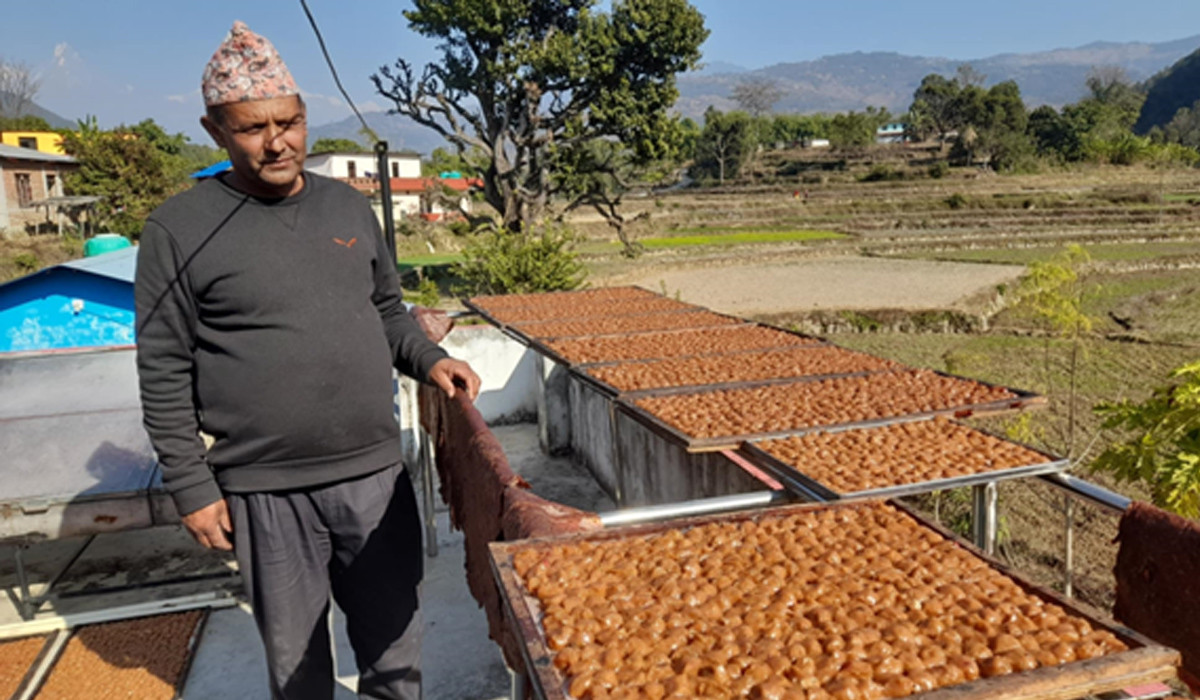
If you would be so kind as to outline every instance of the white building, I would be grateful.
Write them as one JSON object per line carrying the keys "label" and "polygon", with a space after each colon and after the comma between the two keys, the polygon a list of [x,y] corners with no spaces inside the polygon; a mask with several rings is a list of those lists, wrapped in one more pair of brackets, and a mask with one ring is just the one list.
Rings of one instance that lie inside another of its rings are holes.
{"label": "white building", "polygon": [[[308,154],[305,163],[305,170],[336,179],[351,179],[377,176],[377,159],[374,153],[329,152],[317,154]],[[388,153],[389,178],[419,178],[421,174],[420,154],[409,151],[397,151]]]}

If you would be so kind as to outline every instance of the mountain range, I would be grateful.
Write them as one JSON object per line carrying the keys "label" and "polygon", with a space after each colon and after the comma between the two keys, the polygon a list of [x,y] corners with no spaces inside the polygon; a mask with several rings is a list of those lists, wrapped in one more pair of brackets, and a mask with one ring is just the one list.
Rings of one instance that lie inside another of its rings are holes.
{"label": "mountain range", "polygon": [[[881,105],[896,113],[906,111],[921,79],[932,72],[952,77],[960,65],[967,64],[985,77],[985,87],[1006,80],[1015,80],[1029,109],[1044,104],[1059,107],[1083,97],[1085,80],[1095,67],[1120,66],[1132,81],[1145,81],[1200,48],[1200,35],[1163,43],[1123,42],[1098,42],[1079,47],[1039,52],[1002,54],[967,61],[884,52],[858,52],[826,56],[812,61],[781,63],[752,70],[730,63],[715,62],[678,77],[680,97],[675,108],[683,115],[701,121],[703,113],[710,105],[722,110],[737,108],[730,96],[733,87],[744,80],[761,79],[773,81],[782,93],[773,110],[779,113],[837,112]],[[445,143],[439,134],[404,118],[379,111],[363,113],[368,124],[395,150],[410,149],[426,154]],[[310,127],[310,142],[320,138],[343,138],[365,142],[358,119],[352,116],[343,120]],[[46,118],[54,128],[68,128],[75,123],[39,107],[33,113]]]}

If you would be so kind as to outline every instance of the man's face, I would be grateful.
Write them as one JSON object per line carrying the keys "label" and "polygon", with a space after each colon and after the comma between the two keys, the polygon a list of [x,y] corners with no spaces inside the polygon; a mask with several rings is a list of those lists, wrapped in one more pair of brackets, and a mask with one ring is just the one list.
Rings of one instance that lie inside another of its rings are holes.
{"label": "man's face", "polygon": [[201,118],[202,124],[216,143],[228,151],[234,172],[234,186],[250,194],[267,198],[290,196],[299,192],[303,186],[302,172],[306,154],[306,107],[297,95],[277,98],[232,103],[220,107],[220,119]]}

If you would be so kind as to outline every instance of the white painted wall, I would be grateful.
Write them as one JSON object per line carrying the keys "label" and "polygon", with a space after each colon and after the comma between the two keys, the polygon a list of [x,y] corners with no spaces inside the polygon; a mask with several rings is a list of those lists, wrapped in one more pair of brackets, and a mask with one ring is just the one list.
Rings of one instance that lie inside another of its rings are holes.
{"label": "white painted wall", "polygon": [[[367,173],[377,173],[376,158],[373,154],[324,153],[307,156],[305,163],[305,169],[324,176],[338,178],[350,177],[349,170],[349,163],[355,163],[355,177],[365,177]],[[414,178],[421,176],[419,155],[389,155],[389,177]],[[397,174],[391,175],[393,164],[397,167]]]}

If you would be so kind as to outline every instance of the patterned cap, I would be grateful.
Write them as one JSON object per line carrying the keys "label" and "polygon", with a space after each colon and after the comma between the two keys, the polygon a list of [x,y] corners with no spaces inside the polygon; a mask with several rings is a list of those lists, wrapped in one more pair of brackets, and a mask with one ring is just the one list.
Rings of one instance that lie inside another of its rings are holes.
{"label": "patterned cap", "polygon": [[202,91],[206,106],[213,106],[236,102],[268,99],[300,94],[293,78],[275,48],[269,40],[253,32],[242,21],[235,21],[232,28],[205,68],[202,79]]}

